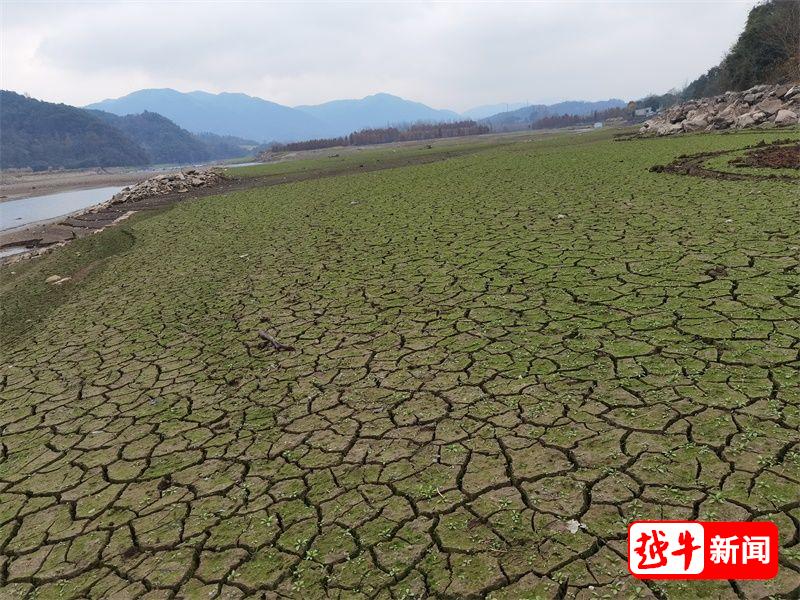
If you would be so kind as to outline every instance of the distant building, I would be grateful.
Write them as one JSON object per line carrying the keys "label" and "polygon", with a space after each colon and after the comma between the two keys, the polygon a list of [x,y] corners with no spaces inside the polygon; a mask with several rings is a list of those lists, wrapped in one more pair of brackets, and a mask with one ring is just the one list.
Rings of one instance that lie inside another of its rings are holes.
{"label": "distant building", "polygon": [[637,117],[649,117],[654,115],[655,111],[650,107],[645,107],[647,108],[636,109],[633,114]]}
{"label": "distant building", "polygon": [[602,122],[595,122],[594,124],[594,128],[597,129],[604,127]]}

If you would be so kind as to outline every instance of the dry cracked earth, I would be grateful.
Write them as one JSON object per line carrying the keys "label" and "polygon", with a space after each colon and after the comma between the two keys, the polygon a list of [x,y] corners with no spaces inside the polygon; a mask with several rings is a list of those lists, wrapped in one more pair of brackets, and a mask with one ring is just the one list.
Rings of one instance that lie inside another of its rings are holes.
{"label": "dry cracked earth", "polygon": [[[4,338],[0,407],[0,598],[395,598],[797,598],[800,587],[800,197],[796,180],[717,180],[647,170],[684,154],[742,149],[764,133],[613,142],[598,133],[523,143],[432,164],[256,189],[202,199],[130,221],[34,261],[3,268]],[[626,574],[625,526],[636,518],[772,520],[781,530],[780,574],[769,582],[641,582]],[[49,308],[23,320],[27,290],[65,265],[79,263]],[[94,259],[115,235],[127,243]]]}

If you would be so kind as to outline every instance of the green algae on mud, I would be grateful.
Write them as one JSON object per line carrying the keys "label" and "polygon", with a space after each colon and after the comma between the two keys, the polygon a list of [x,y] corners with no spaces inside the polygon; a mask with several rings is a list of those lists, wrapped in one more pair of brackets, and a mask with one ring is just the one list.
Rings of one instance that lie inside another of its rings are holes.
{"label": "green algae on mud", "polygon": [[[139,597],[162,590],[180,596],[345,598],[482,597],[790,597],[798,591],[797,483],[800,479],[800,298],[800,201],[796,182],[714,180],[648,171],[681,155],[731,149],[788,136],[782,131],[612,142],[608,131],[522,141],[427,164],[299,182],[204,198],[105,231],[25,265],[0,268],[2,304],[22,315],[42,290],[63,295],[53,307],[27,311],[28,328],[3,331],[4,362],[0,408],[0,592],[42,597]],[[625,526],[636,518],[768,519],[781,529],[781,572],[770,582],[642,583],[626,575]],[[72,276],[101,259],[102,267],[54,291],[42,282],[51,273]],[[259,329],[296,348],[281,353],[261,343]]]}
{"label": "green algae on mud", "polygon": [[[36,326],[69,297],[72,288],[107,264],[110,257],[124,252],[131,248],[134,242],[128,229],[120,227],[109,230],[106,234],[73,241],[68,248],[60,248],[46,259],[36,260],[24,260],[7,265],[0,270],[0,299],[0,337],[6,345],[24,333],[30,335]],[[45,282],[48,277],[64,273],[70,274],[70,281],[60,285],[52,285]]]}

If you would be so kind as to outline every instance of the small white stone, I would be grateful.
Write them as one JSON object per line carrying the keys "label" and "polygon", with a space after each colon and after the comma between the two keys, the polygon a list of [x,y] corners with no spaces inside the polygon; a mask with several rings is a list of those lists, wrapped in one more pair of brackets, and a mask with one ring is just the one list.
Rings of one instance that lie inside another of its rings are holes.
{"label": "small white stone", "polygon": [[572,519],[566,522],[567,529],[570,533],[575,534],[581,529],[586,529],[585,525],[574,519]]}

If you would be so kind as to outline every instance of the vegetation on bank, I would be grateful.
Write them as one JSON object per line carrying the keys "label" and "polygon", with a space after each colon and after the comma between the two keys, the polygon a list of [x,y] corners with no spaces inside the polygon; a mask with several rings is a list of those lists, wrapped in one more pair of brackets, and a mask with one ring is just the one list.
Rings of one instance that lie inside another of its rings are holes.
{"label": "vegetation on bank", "polygon": [[750,12],[744,29],[736,42],[721,62],[687,86],[682,95],[686,99],[700,98],[719,94],[729,90],[737,91],[747,89],[758,84],[800,81],[800,3],[796,0],[769,0],[754,7]]}
{"label": "vegetation on bank", "polygon": [[785,83],[800,81],[800,2],[793,0],[769,0],[754,7],[750,12],[744,29],[733,46],[719,64],[713,67],[682,89],[675,89],[663,94],[651,94],[637,102],[637,107],[665,108],[683,101],[713,96],[729,91],[741,91],[760,84]]}

